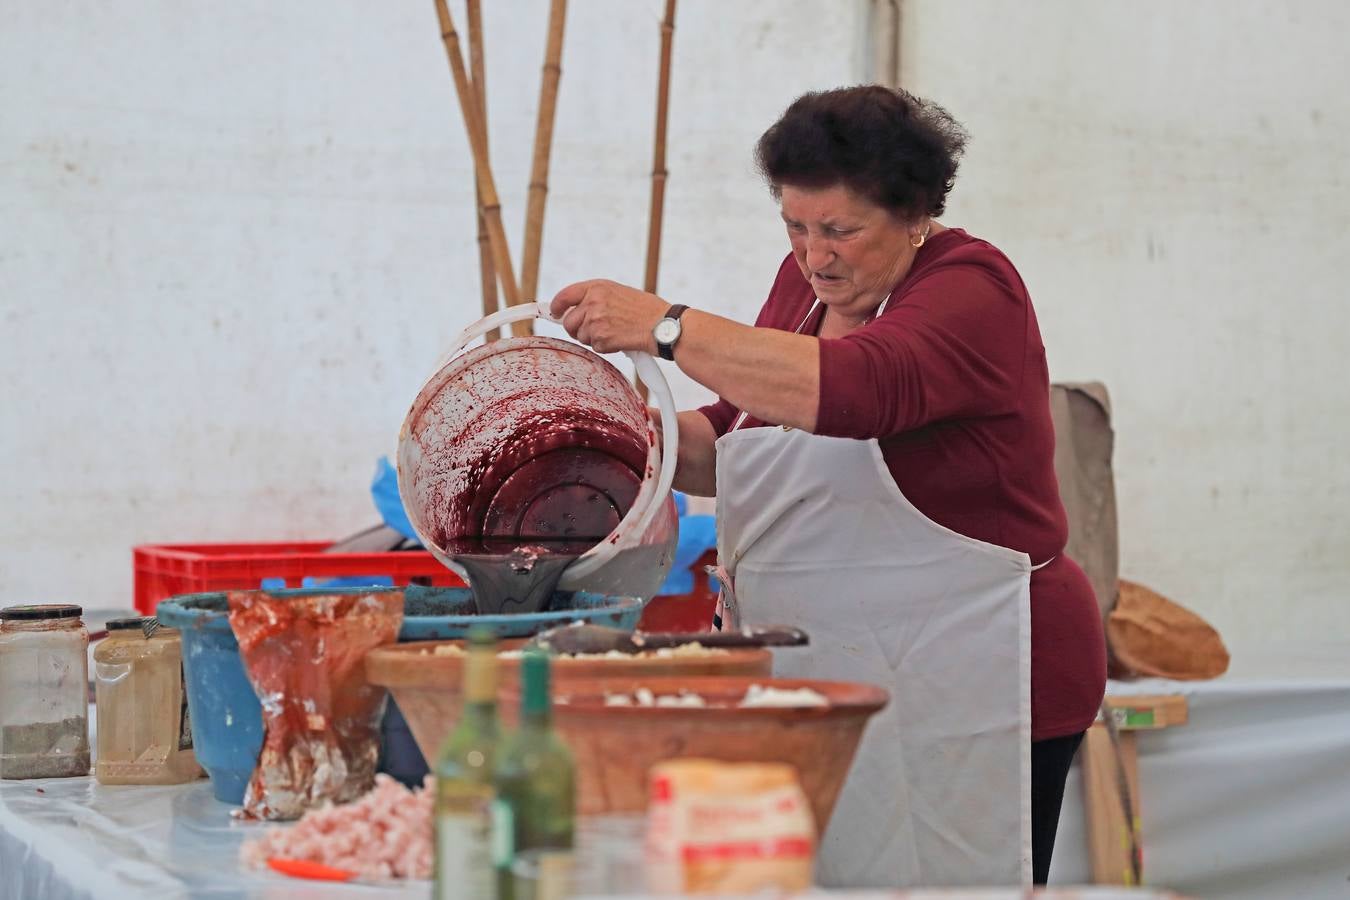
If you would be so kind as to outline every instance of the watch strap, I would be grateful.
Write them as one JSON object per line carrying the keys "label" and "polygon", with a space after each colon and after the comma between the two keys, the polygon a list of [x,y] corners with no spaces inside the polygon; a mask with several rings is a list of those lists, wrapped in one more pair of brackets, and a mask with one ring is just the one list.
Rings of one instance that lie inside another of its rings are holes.
{"label": "watch strap", "polygon": [[[658,340],[657,345],[658,353],[661,358],[668,361],[674,361],[674,342],[669,344],[663,343]],[[667,313],[663,317],[663,321],[667,319],[678,321],[683,314],[689,307],[683,304],[674,304],[668,309]]]}

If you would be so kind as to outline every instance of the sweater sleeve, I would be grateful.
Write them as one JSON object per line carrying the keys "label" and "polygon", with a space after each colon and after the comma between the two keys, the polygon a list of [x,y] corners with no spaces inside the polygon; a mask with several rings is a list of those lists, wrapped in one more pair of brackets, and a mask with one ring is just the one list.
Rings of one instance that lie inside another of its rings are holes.
{"label": "sweater sleeve", "polygon": [[733,405],[720,397],[715,403],[699,407],[697,411],[703,414],[708,420],[712,426],[716,435],[720,437],[727,433],[739,412]]}
{"label": "sweater sleeve", "polygon": [[983,265],[946,265],[920,278],[874,321],[846,337],[821,341],[819,403],[816,434],[861,439],[881,438],[948,418],[998,415],[1014,408],[1026,357],[1027,302],[1024,295]]}

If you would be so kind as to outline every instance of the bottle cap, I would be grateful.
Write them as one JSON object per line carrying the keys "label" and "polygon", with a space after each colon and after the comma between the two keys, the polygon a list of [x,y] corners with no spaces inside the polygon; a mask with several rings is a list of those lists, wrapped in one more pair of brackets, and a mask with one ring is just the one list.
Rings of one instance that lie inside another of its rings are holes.
{"label": "bottle cap", "polygon": [[79,618],[82,614],[82,607],[77,605],[61,604],[45,604],[43,605],[23,605],[7,607],[0,610],[0,620],[8,621],[12,620],[23,621],[45,620],[67,618]]}
{"label": "bottle cap", "polygon": [[105,623],[106,630],[111,631],[141,629],[146,617],[128,617],[110,620]]}

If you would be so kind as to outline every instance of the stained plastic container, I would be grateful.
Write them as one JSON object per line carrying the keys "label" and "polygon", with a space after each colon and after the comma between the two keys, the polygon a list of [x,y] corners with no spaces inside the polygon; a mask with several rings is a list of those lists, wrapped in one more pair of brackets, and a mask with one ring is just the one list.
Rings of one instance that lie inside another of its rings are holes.
{"label": "stained plastic container", "polygon": [[88,633],[82,621],[82,608],[75,605],[53,604],[13,606],[0,610],[0,778],[13,779],[83,776],[89,773],[87,666]]}
{"label": "stained plastic container", "polygon": [[586,551],[561,574],[560,588],[648,599],[657,593],[673,561],[678,525],[678,513],[670,492],[679,433],[673,399],[656,363],[646,354],[629,354],[661,411],[664,429],[660,436],[644,402],[619,370],[583,345],[547,337],[508,338],[465,349],[478,338],[508,321],[550,317],[545,306],[530,303],[508,308],[466,329],[419,392],[402,426],[398,450],[399,490],[411,524],[430,553],[461,576],[467,575],[452,556],[474,542],[572,542]]}
{"label": "stained plastic container", "polygon": [[94,647],[97,730],[96,778],[102,783],[161,785],[182,783],[200,778],[204,774],[193,753],[193,737],[183,677],[180,633],[172,628],[158,627],[148,637],[142,627],[146,620],[138,617],[108,621],[108,636]]}

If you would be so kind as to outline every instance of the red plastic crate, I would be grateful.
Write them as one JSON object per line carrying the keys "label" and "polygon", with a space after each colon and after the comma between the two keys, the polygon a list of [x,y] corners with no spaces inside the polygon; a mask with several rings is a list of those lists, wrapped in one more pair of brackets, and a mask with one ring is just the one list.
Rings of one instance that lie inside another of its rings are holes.
{"label": "red plastic crate", "polygon": [[398,585],[405,585],[417,579],[418,583],[440,586],[463,586],[463,581],[425,550],[356,554],[333,554],[321,552],[332,542],[302,542],[298,543],[256,543],[145,545],[133,548],[135,609],[143,615],[153,615],[158,602],[173,595],[230,589],[257,589],[264,578],[282,578],[288,587],[299,587],[304,577],[389,577]]}
{"label": "red plastic crate", "polygon": [[717,590],[704,571],[704,566],[716,564],[716,552],[709,550],[693,565],[694,589],[690,593],[675,595],[659,595],[650,600],[644,609],[637,628],[647,632],[671,632],[682,633],[706,631],[711,630],[717,599]]}

